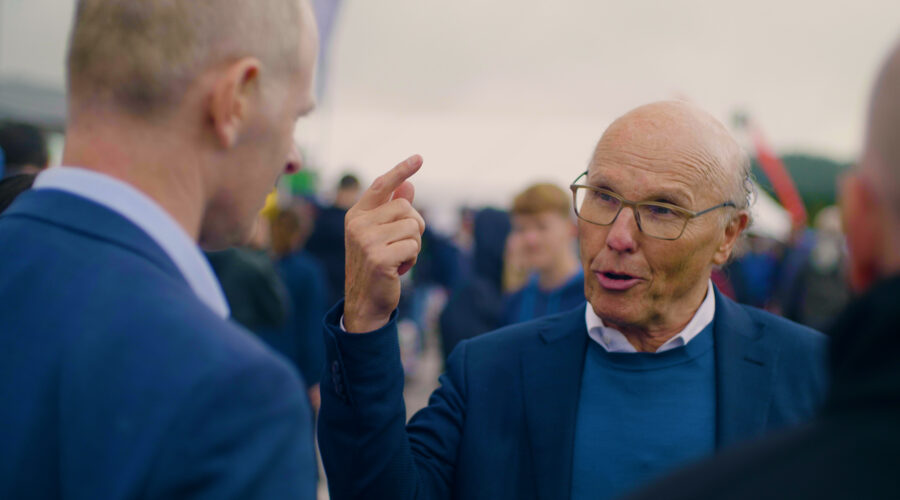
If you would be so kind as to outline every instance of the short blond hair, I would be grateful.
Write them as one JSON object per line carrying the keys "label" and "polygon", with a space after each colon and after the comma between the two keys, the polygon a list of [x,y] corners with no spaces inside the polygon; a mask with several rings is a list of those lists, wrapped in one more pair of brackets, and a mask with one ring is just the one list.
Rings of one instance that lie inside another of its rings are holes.
{"label": "short blond hair", "polygon": [[511,210],[512,215],[534,215],[539,213],[550,212],[557,213],[567,217],[571,215],[571,208],[570,195],[556,185],[551,183],[539,183],[530,186],[514,198]]}
{"label": "short blond hair", "polygon": [[142,115],[174,107],[198,76],[212,66],[243,57],[258,57],[268,69],[279,71],[295,69],[299,64],[300,24],[302,13],[299,0],[78,0],[67,56],[67,81],[70,100],[100,102]]}

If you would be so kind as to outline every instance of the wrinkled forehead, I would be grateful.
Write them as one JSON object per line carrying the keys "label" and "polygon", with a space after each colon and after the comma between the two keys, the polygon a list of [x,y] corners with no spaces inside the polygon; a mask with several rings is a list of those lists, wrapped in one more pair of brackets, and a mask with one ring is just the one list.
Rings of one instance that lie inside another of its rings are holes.
{"label": "wrinkled forehead", "polygon": [[[628,184],[639,184],[643,187],[675,185],[692,198],[702,198],[703,192],[720,191],[726,185],[734,148],[740,149],[730,135],[714,118],[695,108],[677,103],[661,103],[637,108],[612,123],[598,142],[588,170],[588,178],[591,183],[616,181]],[[619,189],[637,188],[629,185]]]}

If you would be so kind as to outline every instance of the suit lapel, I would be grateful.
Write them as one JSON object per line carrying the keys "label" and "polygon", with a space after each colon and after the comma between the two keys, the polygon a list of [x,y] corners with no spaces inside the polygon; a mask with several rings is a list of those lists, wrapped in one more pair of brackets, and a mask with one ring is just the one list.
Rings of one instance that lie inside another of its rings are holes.
{"label": "suit lapel", "polygon": [[570,313],[549,319],[540,325],[539,341],[524,352],[522,358],[522,367],[526,420],[535,470],[538,498],[549,500],[570,497],[576,415],[585,355],[588,338],[584,318],[584,309],[578,308]]}
{"label": "suit lapel", "polygon": [[767,415],[772,395],[774,372],[777,361],[778,350],[771,342],[767,342],[763,328],[755,322],[745,309],[722,295],[716,290],[716,315],[714,323],[717,383],[717,447],[721,448],[740,440],[761,434],[766,428]]}
{"label": "suit lapel", "polygon": [[2,215],[11,217],[20,216],[39,220],[99,239],[124,248],[143,257],[173,277],[187,284],[184,278],[173,262],[150,236],[137,226],[122,216],[105,207],[78,196],[55,189],[36,189],[24,193]]}

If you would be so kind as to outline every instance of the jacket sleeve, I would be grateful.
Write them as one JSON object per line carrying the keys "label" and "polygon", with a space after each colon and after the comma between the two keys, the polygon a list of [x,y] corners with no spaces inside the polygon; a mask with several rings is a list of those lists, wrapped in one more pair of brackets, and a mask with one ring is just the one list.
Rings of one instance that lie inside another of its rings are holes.
{"label": "jacket sleeve", "polygon": [[313,420],[301,382],[285,362],[267,356],[255,358],[239,365],[216,370],[197,384],[172,425],[155,459],[145,498],[154,499],[176,498],[198,500],[294,498],[311,500],[316,498],[317,469],[313,444]]}
{"label": "jacket sleeve", "polygon": [[365,334],[348,334],[339,327],[344,303],[340,303],[325,316],[327,368],[321,384],[322,404],[319,419],[319,445],[328,480],[330,494],[333,500],[354,499],[449,499],[465,413],[465,383],[464,376],[465,342],[454,351],[447,363],[447,373],[440,378],[441,386],[432,394],[428,406],[416,414],[407,426],[403,392],[404,376],[400,359],[395,312],[389,323],[377,331]]}

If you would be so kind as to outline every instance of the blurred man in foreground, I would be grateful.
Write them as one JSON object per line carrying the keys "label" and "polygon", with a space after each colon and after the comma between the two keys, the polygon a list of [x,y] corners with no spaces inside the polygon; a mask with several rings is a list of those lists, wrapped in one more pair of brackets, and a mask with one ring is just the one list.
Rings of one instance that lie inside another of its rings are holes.
{"label": "blurred man in foreground", "polygon": [[858,167],[844,181],[841,189],[844,224],[850,251],[850,277],[854,288],[866,292],[846,308],[831,330],[833,338],[831,364],[832,387],[822,414],[806,426],[722,455],[665,480],[635,497],[639,499],[747,499],[774,498],[809,499],[900,499],[900,480],[897,473],[900,462],[900,291],[900,131],[900,45],[895,46],[876,82],[870,105],[864,153]]}
{"label": "blurred man in foreground", "polygon": [[311,415],[302,382],[288,364],[231,321],[223,294],[196,243],[218,248],[246,240],[265,197],[281,173],[299,168],[293,137],[295,120],[312,109],[311,87],[317,43],[313,17],[305,0],[142,1],[80,0],[78,4],[67,56],[68,123],[63,165],[39,174],[32,190],[19,197],[0,219],[0,402],[0,498],[122,499],[127,498],[314,498],[315,469]]}
{"label": "blurred man in foreground", "polygon": [[379,178],[347,214],[347,297],[326,315],[328,372],[322,382],[319,442],[333,499],[597,499],[615,496],[685,461],[811,416],[823,398],[825,338],[820,334],[772,315],[736,304],[718,293],[709,281],[712,267],[725,262],[748,221],[747,158],[725,128],[708,114],[686,103],[665,102],[639,107],[616,120],[601,137],[587,171],[573,185],[586,297],[590,306],[508,327],[460,343],[447,360],[447,372],[426,406],[406,426],[395,312],[400,292],[400,277],[416,260],[425,223],[411,205],[414,187],[406,180],[422,165],[417,156]]}

